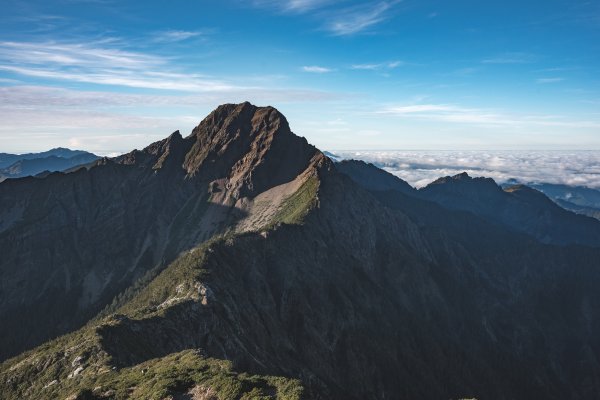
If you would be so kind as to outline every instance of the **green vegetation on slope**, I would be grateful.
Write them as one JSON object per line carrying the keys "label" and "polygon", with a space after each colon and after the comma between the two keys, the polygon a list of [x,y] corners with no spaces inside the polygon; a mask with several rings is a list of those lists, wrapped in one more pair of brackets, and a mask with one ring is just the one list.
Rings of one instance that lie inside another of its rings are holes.
{"label": "green vegetation on slope", "polygon": [[310,210],[315,205],[318,200],[317,193],[318,195],[319,181],[317,176],[313,175],[306,180],[298,190],[288,197],[286,198],[273,218],[269,228],[278,223],[293,224],[301,223],[303,219]]}
{"label": "green vegetation on slope", "polygon": [[180,300],[198,300],[197,286],[200,284],[200,280],[209,273],[203,268],[205,260],[205,254],[215,242],[225,240],[221,237],[212,239],[198,247],[183,254],[152,280],[148,285],[143,288],[129,301],[121,306],[116,312],[136,318],[144,317],[157,310],[159,306],[169,300],[171,304]]}
{"label": "green vegetation on slope", "polygon": [[[301,398],[302,388],[300,381],[278,377],[250,375],[233,371],[231,362],[203,357],[198,351],[188,350],[144,362],[133,367],[118,370],[111,367],[103,360],[93,357],[94,353],[87,350],[82,352],[76,351],[71,354],[63,353],[63,361],[56,359],[61,353],[48,353],[31,355],[9,369],[1,371],[2,379],[0,383],[3,399],[10,400],[34,398],[73,399],[134,399],[155,400],[168,399],[191,392],[206,399],[275,399],[296,400]],[[50,368],[42,369],[49,361],[54,361]],[[12,374],[21,378],[19,381],[10,379]]]}
{"label": "green vegetation on slope", "polygon": [[0,391],[4,400],[49,398],[64,399],[170,399],[190,392],[206,399],[300,399],[303,389],[300,381],[281,377],[251,375],[234,371],[229,361],[203,357],[199,351],[191,349],[147,361],[131,367],[118,369],[102,345],[101,336],[97,333],[105,327],[119,324],[126,313],[129,317],[142,319],[161,314],[162,308],[157,306],[168,300],[169,305],[175,303],[178,296],[187,301],[199,301],[197,281],[207,273],[203,268],[206,252],[210,250],[210,246],[229,239],[219,237],[180,257],[137,294],[134,299],[120,308],[118,314],[95,320],[82,329],[56,339],[6,362],[0,366]]}
{"label": "green vegetation on slope", "polygon": [[[183,254],[160,273],[154,269],[120,295],[95,319],[82,329],[48,342],[34,350],[25,353],[0,365],[0,392],[5,399],[36,399],[40,398],[75,399],[168,399],[191,394],[207,399],[280,399],[293,400],[301,398],[303,389],[300,381],[283,377],[259,376],[236,372],[229,361],[204,357],[194,348],[147,361],[130,367],[118,369],[103,347],[99,331],[106,326],[119,324],[122,318],[143,319],[154,317],[164,318],[166,309],[175,304],[185,301],[203,302],[203,283],[209,276],[209,271],[205,269],[207,253],[212,252],[212,248],[235,240],[235,234],[231,233],[213,238],[198,247]],[[293,194],[284,201],[268,227],[271,229],[278,224],[299,224],[316,203],[319,180],[313,175]]]}

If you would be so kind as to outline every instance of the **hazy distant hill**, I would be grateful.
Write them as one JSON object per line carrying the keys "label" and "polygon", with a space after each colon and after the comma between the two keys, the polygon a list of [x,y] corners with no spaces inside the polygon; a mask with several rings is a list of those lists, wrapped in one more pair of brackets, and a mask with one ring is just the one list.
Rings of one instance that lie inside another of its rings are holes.
{"label": "hazy distant hill", "polygon": [[26,160],[39,158],[43,158],[47,157],[52,156],[63,158],[71,158],[71,157],[83,154],[92,154],[85,151],[77,150],[72,150],[65,148],[58,147],[47,151],[36,153],[14,154],[4,153],[0,153],[0,169],[3,169],[20,160]]}
{"label": "hazy distant hill", "polygon": [[0,153],[0,181],[10,178],[16,178],[36,175],[45,172],[63,171],[79,165],[90,163],[100,157],[88,152],[77,150],[73,150],[62,148],[56,148],[45,152],[37,153],[31,153],[18,155],[14,154]]}
{"label": "hazy distant hill", "polygon": [[[600,190],[581,186],[573,186],[561,184],[539,183],[529,183],[526,185],[540,191],[562,207],[573,212],[595,218],[600,220]],[[508,187],[512,185],[519,184],[517,180],[513,179],[503,186]]]}
{"label": "hazy distant hill", "polygon": [[464,173],[451,177],[441,178],[418,191],[425,198],[450,208],[468,211],[497,223],[501,223],[518,231],[528,233],[544,243],[563,244],[580,244],[596,246],[600,246],[600,222],[591,218],[575,214],[564,209],[553,202],[541,192],[524,185],[509,186],[504,189],[489,178],[473,178]]}
{"label": "hazy distant hill", "polygon": [[0,185],[0,358],[0,391],[3,399],[344,399],[597,399],[600,387],[600,249],[596,235],[600,222],[564,211],[538,191],[520,186],[504,191],[494,181],[463,176],[447,177],[420,191],[373,165],[352,161],[336,164],[304,139],[293,134],[285,117],[273,108],[242,103],[219,106],[185,138],[178,131],[163,140],[114,159],[102,158],[89,168],[37,178],[11,179]]}

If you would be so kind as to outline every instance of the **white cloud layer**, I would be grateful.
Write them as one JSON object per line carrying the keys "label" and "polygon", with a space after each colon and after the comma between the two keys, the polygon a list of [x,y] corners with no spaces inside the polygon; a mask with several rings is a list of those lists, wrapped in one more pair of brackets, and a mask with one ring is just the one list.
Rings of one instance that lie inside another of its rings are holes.
{"label": "white cloud layer", "polygon": [[503,183],[513,178],[525,183],[536,183],[540,182],[584,186],[600,190],[600,151],[333,151],[333,153],[346,159],[358,159],[373,163],[408,182],[415,187],[422,187],[440,177],[455,175],[465,171],[472,176],[492,177],[498,183]]}

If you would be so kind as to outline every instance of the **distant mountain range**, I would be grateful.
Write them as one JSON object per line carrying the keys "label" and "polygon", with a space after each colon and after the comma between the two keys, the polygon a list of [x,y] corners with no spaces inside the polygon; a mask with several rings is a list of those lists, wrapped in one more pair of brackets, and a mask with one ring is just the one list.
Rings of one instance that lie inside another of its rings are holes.
{"label": "distant mountain range", "polygon": [[178,131],[140,151],[97,160],[86,168],[34,178],[11,179],[0,184],[0,360],[0,391],[3,399],[346,399],[597,399],[600,386],[600,221],[566,211],[536,189],[518,185],[503,189],[492,180],[463,174],[442,178],[419,190],[374,165],[354,160],[335,162],[302,138],[293,134],[285,117],[275,109],[243,103],[221,105],[184,138]]}
{"label": "distant mountain range", "polygon": [[[581,186],[574,186],[558,184],[540,183],[527,183],[527,185],[543,193],[558,204],[565,209],[572,211],[576,213],[589,216],[600,220],[600,190],[590,188]],[[517,179],[513,179],[503,186],[509,186],[520,183]]]}
{"label": "distant mountain range", "polygon": [[49,172],[62,171],[97,160],[99,157],[91,153],[78,150],[72,150],[64,148],[57,148],[44,152],[38,153],[16,154],[0,153],[0,182],[9,178],[17,178],[27,176],[34,176],[41,173]]}

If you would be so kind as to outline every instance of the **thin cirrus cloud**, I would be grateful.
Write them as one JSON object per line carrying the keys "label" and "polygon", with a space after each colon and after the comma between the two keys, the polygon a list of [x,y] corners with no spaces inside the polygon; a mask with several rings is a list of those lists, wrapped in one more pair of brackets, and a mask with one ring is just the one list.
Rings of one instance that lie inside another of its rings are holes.
{"label": "thin cirrus cloud", "polygon": [[406,64],[402,61],[390,61],[392,62],[378,63],[357,64],[353,64],[350,68],[354,70],[371,70],[373,71],[387,69],[394,69]]}
{"label": "thin cirrus cloud", "polygon": [[375,113],[411,118],[440,121],[454,123],[493,126],[540,126],[574,128],[600,128],[600,121],[595,119],[589,120],[571,120],[559,115],[521,115],[486,109],[470,108],[449,104],[417,104],[413,105],[390,106],[375,112]]}
{"label": "thin cirrus cloud", "polygon": [[[196,73],[185,73],[175,70],[169,58],[138,52],[126,51],[118,48],[108,47],[106,43],[93,43],[89,44],[46,42],[0,42],[0,70],[25,77],[112,86],[120,86],[132,88],[208,93],[209,92],[220,92],[229,94],[234,98],[236,93],[247,93],[253,99],[257,93],[262,99],[264,93],[274,93],[278,91],[258,86],[240,85],[227,80]],[[302,71],[322,74],[334,71],[334,69],[313,65],[303,67]],[[185,37],[187,33],[179,33],[173,36]],[[323,97],[321,92],[310,98]],[[320,91],[304,89],[303,93]]]}
{"label": "thin cirrus cloud", "polygon": [[325,25],[326,29],[336,36],[341,36],[352,35],[366,30],[388,19],[391,15],[390,10],[400,1],[384,1],[375,3],[371,2],[351,7],[337,11]]}
{"label": "thin cirrus cloud", "polygon": [[126,51],[120,49],[103,47],[80,43],[40,42],[19,42],[1,41],[0,46],[0,59],[1,63],[51,65],[59,65],[63,66],[74,65],[84,67],[112,65],[118,65],[123,67],[138,68],[157,67],[165,64],[165,60],[159,57],[142,53]]}
{"label": "thin cirrus cloud", "polygon": [[251,3],[255,6],[263,8],[274,8],[280,11],[296,13],[301,13],[325,7],[340,1],[338,0],[255,0]]}
{"label": "thin cirrus cloud", "polygon": [[[378,63],[374,63],[354,64],[350,66],[345,68],[352,70],[373,71],[390,70],[397,68],[405,64],[404,62],[400,61],[391,61],[393,62]],[[328,73],[337,71],[333,68],[332,68],[315,65],[308,66],[304,66],[300,69],[305,72],[321,74]]]}
{"label": "thin cirrus cloud", "polygon": [[225,81],[198,74],[190,74],[173,71],[167,58],[136,52],[126,51],[121,49],[91,44],[44,42],[0,42],[0,70],[20,75],[38,78],[104,85],[122,86],[136,88],[201,92],[208,91],[229,91],[240,88]]}
{"label": "thin cirrus cloud", "polygon": [[330,68],[319,66],[314,65],[312,66],[303,66],[302,69],[305,72],[322,74],[325,73],[333,72],[334,70]]}
{"label": "thin cirrus cloud", "polygon": [[179,42],[198,37],[206,36],[208,32],[200,30],[196,31],[176,30],[168,30],[166,31],[157,32],[154,36],[154,40],[157,42],[168,42],[170,43],[175,42]]}
{"label": "thin cirrus cloud", "polygon": [[273,9],[280,13],[299,14],[304,14],[311,13],[315,18],[321,22],[322,29],[329,32],[335,36],[348,36],[360,33],[366,31],[390,18],[392,8],[402,0],[378,1],[379,2],[370,1],[363,1],[357,4],[349,6],[343,6],[344,0],[256,0],[252,2],[252,6],[268,9]]}
{"label": "thin cirrus cloud", "polygon": [[530,53],[518,52],[511,53],[506,53],[495,56],[482,60],[482,64],[528,64],[537,61],[536,55]]}
{"label": "thin cirrus cloud", "polygon": [[190,74],[164,73],[145,71],[125,71],[118,69],[105,69],[98,71],[75,71],[71,72],[33,68],[29,68],[0,65],[1,70],[32,77],[43,78],[101,85],[120,86],[136,88],[167,90],[199,92],[214,91],[230,91],[240,88],[218,80],[214,80],[202,79],[200,75]]}
{"label": "thin cirrus cloud", "polygon": [[49,86],[42,86],[12,85],[10,86],[0,86],[0,110],[6,110],[25,109],[33,111],[44,108],[66,108],[70,109],[94,107],[116,107],[159,106],[173,107],[200,106],[212,107],[216,104],[234,100],[242,101],[250,97],[255,101],[275,101],[283,103],[305,101],[325,101],[337,99],[338,96],[328,92],[321,91],[283,88],[277,89],[262,88],[242,89],[231,92],[218,92],[180,95],[160,94],[117,93],[113,92],[73,90]]}

